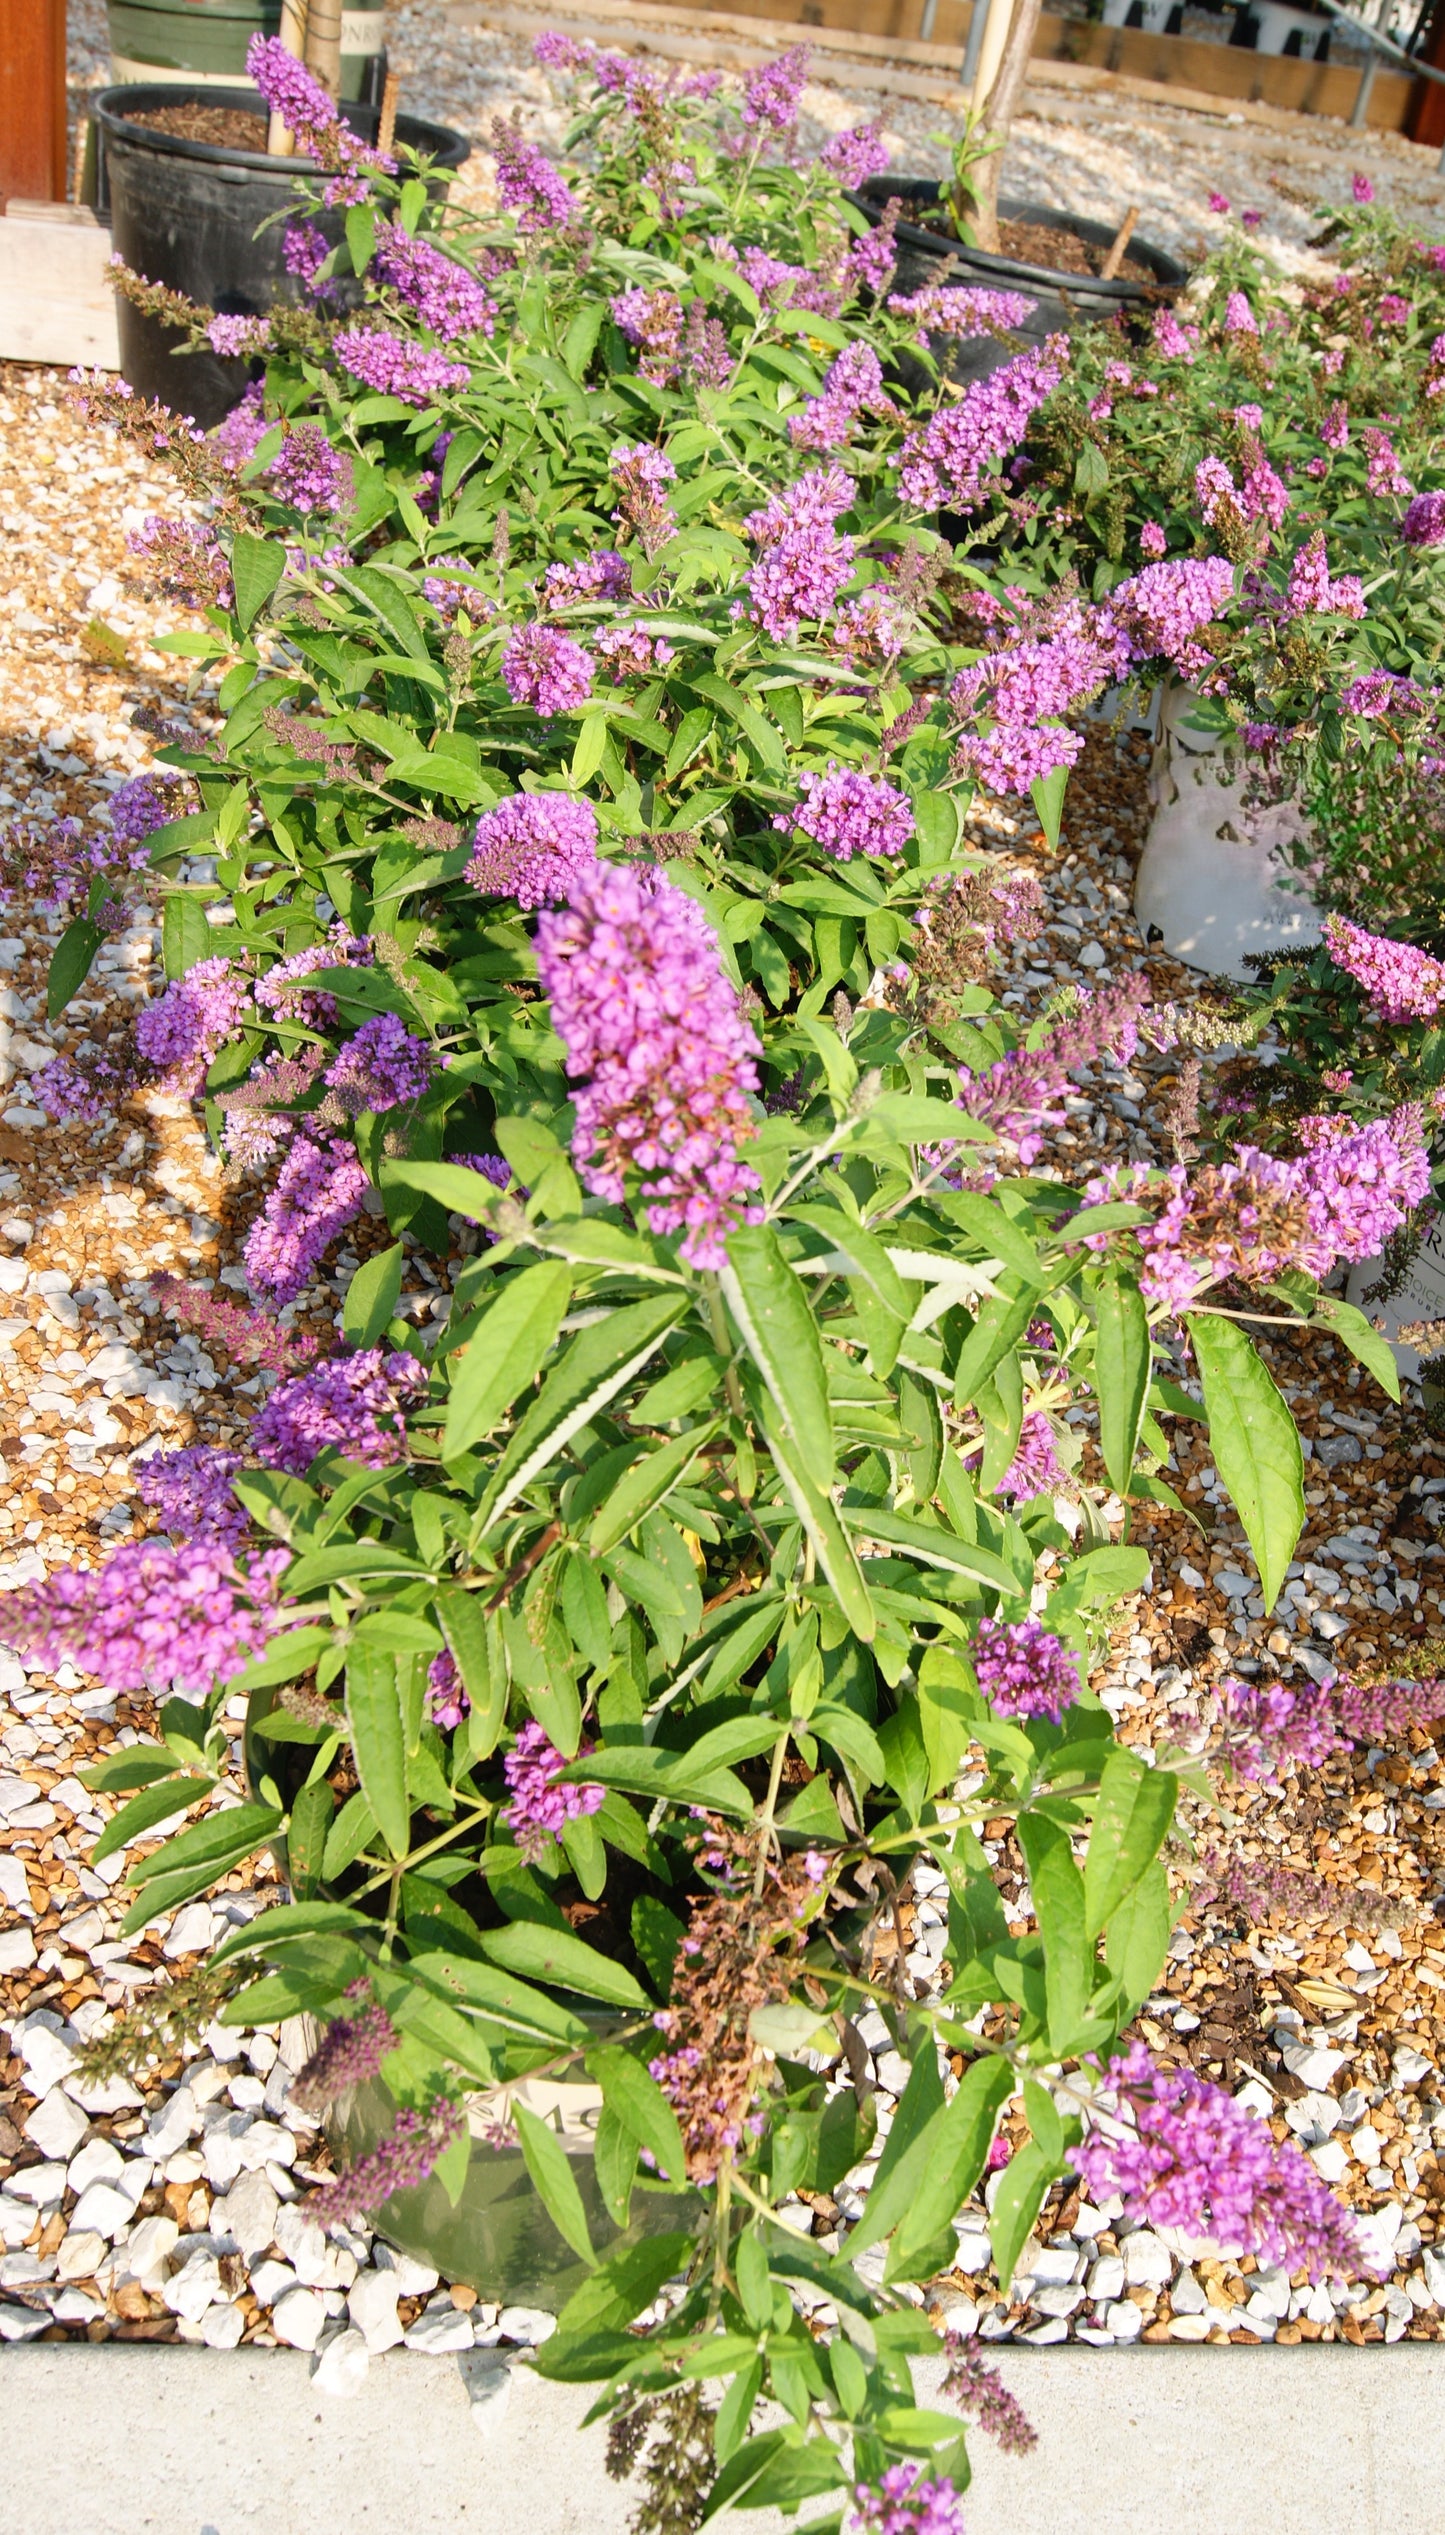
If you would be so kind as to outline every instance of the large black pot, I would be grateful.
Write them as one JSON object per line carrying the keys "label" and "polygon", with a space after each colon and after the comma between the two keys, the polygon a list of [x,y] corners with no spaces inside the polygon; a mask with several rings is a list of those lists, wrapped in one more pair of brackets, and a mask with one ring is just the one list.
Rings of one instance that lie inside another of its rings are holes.
{"label": "large black pot", "polygon": [[[136,112],[190,102],[255,111],[260,103],[255,88],[226,88],[147,82],[100,91],[92,110],[99,138],[98,182],[101,206],[110,205],[114,250],[132,270],[226,314],[260,315],[278,301],[299,301],[302,286],[284,269],[283,244],[286,222],[276,216],[297,204],[296,179],[315,175],[317,208],[307,213],[335,244],[342,236],[344,214],[318,208],[323,179],[312,160],[298,156],[284,159],[180,138],[135,122]],[[118,299],[118,325],[122,375],[131,387],[209,428],[222,419],[244,392],[255,365],[202,352],[177,356],[180,332]],[[446,169],[462,165],[471,147],[463,135],[421,118],[397,117],[396,141]],[[358,102],[340,108],[346,122],[366,140],[375,137],[379,111]]]}
{"label": "large black pot", "polygon": [[[1139,316],[1184,285],[1188,270],[1164,251],[1133,238],[1127,252],[1155,277],[1149,284],[1122,277],[1108,282],[987,253],[940,237],[904,215],[896,227],[897,263],[892,292],[908,295],[934,284],[1018,291],[1037,303],[1010,344],[988,336],[961,342],[935,335],[929,342],[946,375],[960,382],[985,376],[1016,355],[1019,336],[1032,343],[1125,313]],[[869,179],[852,198],[876,225],[890,199],[901,198],[906,209],[925,213],[940,201],[944,189],[937,181],[889,175]],[[1003,199],[999,216],[1058,230],[1104,249],[1111,245],[1114,233],[1108,226],[1029,201]]]}

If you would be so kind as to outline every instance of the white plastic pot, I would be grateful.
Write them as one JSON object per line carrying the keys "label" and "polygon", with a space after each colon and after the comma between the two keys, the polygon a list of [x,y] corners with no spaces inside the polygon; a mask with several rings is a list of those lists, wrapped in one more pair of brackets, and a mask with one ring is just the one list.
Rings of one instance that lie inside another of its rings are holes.
{"label": "white plastic pot", "polygon": [[1409,1379],[1419,1374],[1420,1358],[1416,1349],[1398,1342],[1396,1333],[1403,1324],[1445,1320],[1445,1216],[1439,1218],[1416,1252],[1403,1285],[1387,1302],[1376,1306],[1364,1300],[1370,1288],[1380,1279],[1383,1263],[1378,1257],[1361,1263],[1351,1270],[1346,1287],[1347,1299],[1380,1323],[1391,1345],[1401,1372]]}
{"label": "white plastic pot", "polygon": [[1212,974],[1247,980],[1246,955],[1311,945],[1321,938],[1321,922],[1297,875],[1282,858],[1281,848],[1308,835],[1307,823],[1292,801],[1256,809],[1243,807],[1244,766],[1217,736],[1191,723],[1197,700],[1186,686],[1175,683],[1164,690],[1149,793],[1156,805],[1136,880],[1135,912],[1146,941],[1156,927],[1168,953]]}

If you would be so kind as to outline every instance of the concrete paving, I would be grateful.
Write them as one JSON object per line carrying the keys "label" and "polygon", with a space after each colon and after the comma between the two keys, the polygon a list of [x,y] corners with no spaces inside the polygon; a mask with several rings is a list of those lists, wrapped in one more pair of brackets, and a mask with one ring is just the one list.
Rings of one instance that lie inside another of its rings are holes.
{"label": "concrete paving", "polygon": [[[0,2358],[0,2440],[8,2525],[18,2535],[262,2535],[409,2535],[426,2528],[490,2535],[624,2535],[633,2495],[605,2478],[600,2430],[578,2432],[587,2396],[519,2372],[504,2416],[485,2437],[477,2429],[458,2362],[397,2352],[373,2363],[359,2397],[345,2402],[320,2395],[301,2353],[36,2344],[8,2347]],[[1442,2535],[1445,2513],[1445,2350],[1417,2344],[1391,2349],[1005,2351],[1000,2368],[1041,2434],[1031,2458],[1005,2458],[980,2437],[967,2512],[969,2535],[1133,2535],[1321,2535]],[[784,2521],[767,2511],[724,2521],[740,2535],[782,2535]]]}

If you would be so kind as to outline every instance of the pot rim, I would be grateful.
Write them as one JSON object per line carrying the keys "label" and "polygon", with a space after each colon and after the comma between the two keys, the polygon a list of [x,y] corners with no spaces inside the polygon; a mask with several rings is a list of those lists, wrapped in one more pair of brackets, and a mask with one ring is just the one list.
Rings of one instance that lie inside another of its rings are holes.
{"label": "pot rim", "polygon": [[[133,121],[126,108],[196,103],[258,111],[263,122],[267,111],[257,88],[243,84],[226,87],[180,81],[124,82],[96,91],[88,111],[107,138],[163,156],[172,156],[205,164],[230,166],[283,181],[297,174],[325,173],[317,160],[298,151],[287,158],[197,141]],[[471,155],[471,144],[464,134],[425,118],[402,113],[397,116],[397,139],[436,158],[439,146],[461,145],[461,157],[447,160],[448,166],[461,166]],[[342,100],[337,111],[364,140],[372,137],[379,119],[378,110],[354,100]]]}
{"label": "pot rim", "polygon": [[[900,217],[894,234],[902,243],[951,263],[966,257],[969,264],[1004,279],[1033,281],[1067,299],[1094,300],[1111,305],[1153,301],[1162,292],[1180,290],[1189,278],[1187,269],[1165,250],[1134,237],[1128,251],[1156,266],[1156,279],[1148,284],[1122,277],[1111,280],[1070,273],[947,241],[913,221]],[[871,178],[846,197],[876,225],[889,198],[898,197],[919,204],[937,203],[944,189],[939,181],[929,178],[885,175]],[[1112,245],[1115,232],[1103,223],[1018,197],[1001,198],[999,208],[1004,218],[1028,218],[1037,225],[1056,228],[1097,245]]]}

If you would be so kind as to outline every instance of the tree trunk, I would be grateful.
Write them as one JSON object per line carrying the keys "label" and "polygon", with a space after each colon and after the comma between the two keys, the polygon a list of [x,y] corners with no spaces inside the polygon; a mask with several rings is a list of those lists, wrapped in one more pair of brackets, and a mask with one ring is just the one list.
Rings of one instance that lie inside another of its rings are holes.
{"label": "tree trunk", "polygon": [[307,23],[306,65],[333,100],[339,96],[342,18],[340,0],[310,0]]}
{"label": "tree trunk", "polygon": [[972,223],[979,247],[986,252],[999,253],[998,200],[1001,169],[1008,133],[1024,87],[1042,7],[1042,0],[1018,0],[996,79],[982,110],[981,132],[997,144],[976,170],[977,210]]}

